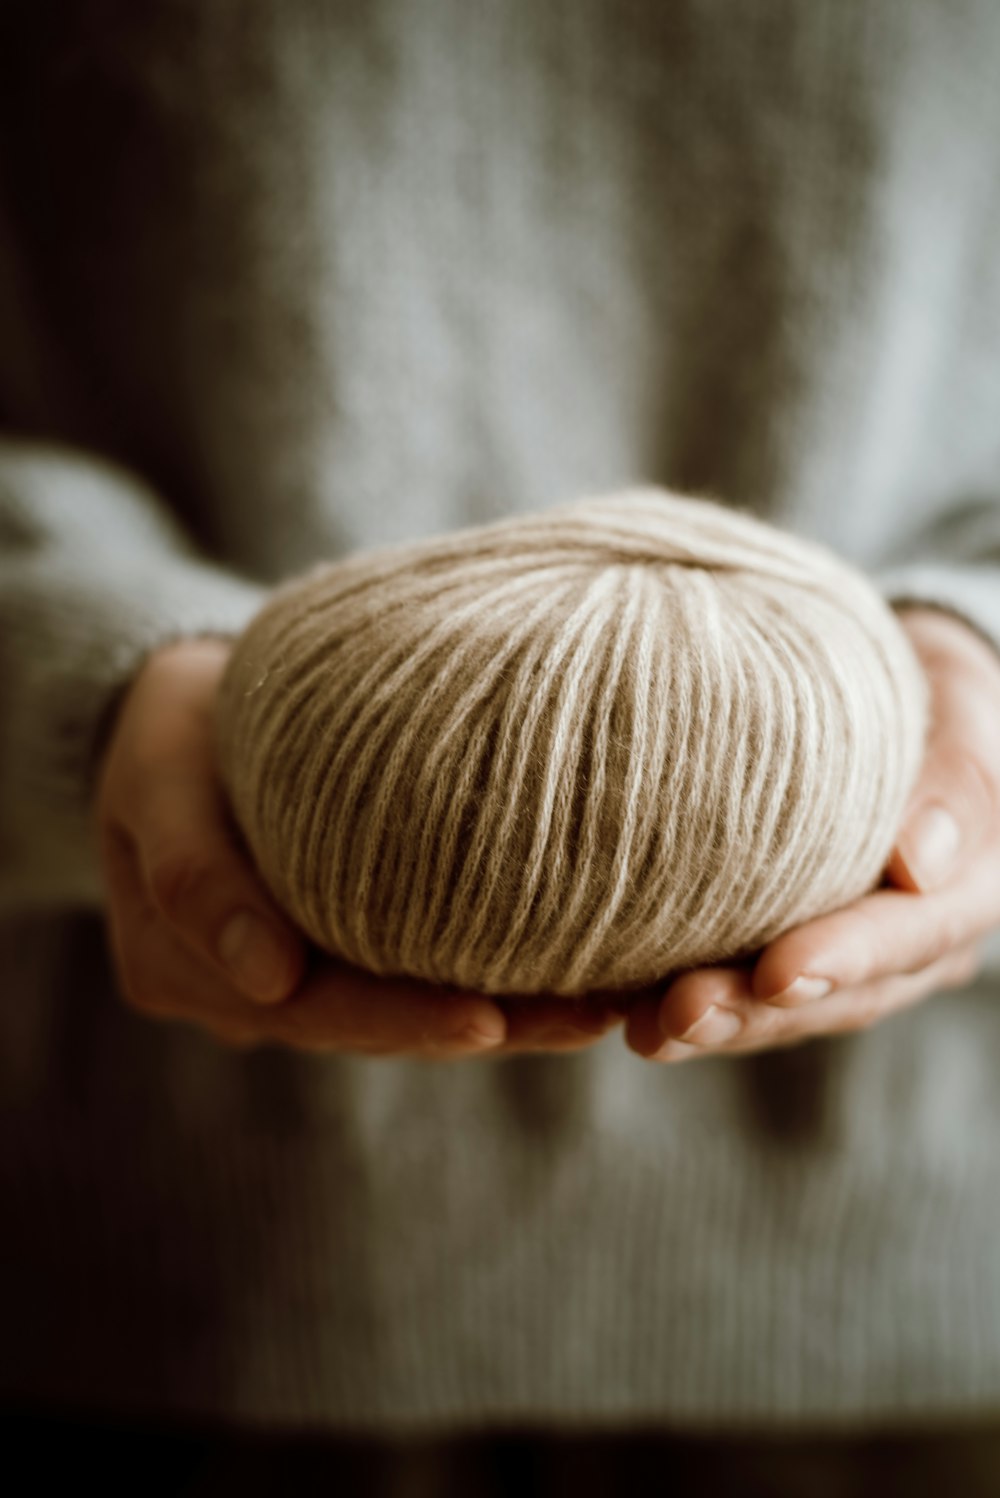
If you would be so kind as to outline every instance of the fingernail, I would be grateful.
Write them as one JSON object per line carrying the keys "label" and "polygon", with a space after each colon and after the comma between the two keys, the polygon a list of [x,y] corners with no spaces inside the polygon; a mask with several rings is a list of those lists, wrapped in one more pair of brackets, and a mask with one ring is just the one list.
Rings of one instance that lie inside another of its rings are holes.
{"label": "fingernail", "polygon": [[735,1012],[711,1005],[702,1016],[681,1035],[675,1038],[685,1043],[704,1046],[720,1044],[735,1037],[743,1028],[743,1022]]}
{"label": "fingernail", "polygon": [[954,865],[961,841],[960,829],[954,817],[941,806],[935,805],[925,809],[904,835],[902,850],[904,859],[911,876],[921,889],[936,887],[947,877]]}
{"label": "fingernail", "polygon": [[803,976],[798,978],[784,990],[774,995],[766,1001],[774,1004],[791,1006],[816,1001],[828,995],[833,990],[833,984],[824,978]]}
{"label": "fingernail", "polygon": [[231,917],[223,929],[218,944],[218,954],[241,989],[259,1001],[273,1001],[286,996],[290,975],[290,963],[288,954],[263,921],[249,910],[241,910]]}

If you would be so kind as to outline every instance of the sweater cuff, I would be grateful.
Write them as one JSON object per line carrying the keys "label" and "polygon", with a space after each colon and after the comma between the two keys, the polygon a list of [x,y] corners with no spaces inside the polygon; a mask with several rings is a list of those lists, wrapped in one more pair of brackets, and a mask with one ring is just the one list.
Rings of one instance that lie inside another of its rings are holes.
{"label": "sweater cuff", "polygon": [[238,635],[263,602],[269,591],[219,567],[176,554],[164,553],[117,564],[101,590],[80,576],[68,561],[62,579],[47,571],[46,591],[60,599],[59,616],[48,608],[18,617],[21,637],[6,646],[18,656],[19,684],[4,731],[8,785],[22,788],[5,810],[4,858],[0,864],[0,909],[53,905],[102,905],[104,896],[95,831],[93,804],[100,758],[117,706],[148,653],[183,637]]}

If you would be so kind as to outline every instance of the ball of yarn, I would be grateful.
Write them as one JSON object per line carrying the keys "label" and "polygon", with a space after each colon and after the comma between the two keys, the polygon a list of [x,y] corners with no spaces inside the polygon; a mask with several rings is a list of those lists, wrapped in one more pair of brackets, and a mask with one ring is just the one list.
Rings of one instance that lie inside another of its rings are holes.
{"label": "ball of yarn", "polygon": [[235,643],[220,689],[216,724],[222,777],[250,852],[276,899],[318,947],[381,975],[404,975],[496,994],[576,993],[644,987],[682,968],[750,954],[784,929],[850,902],[874,886],[884,868],[922,757],[927,705],[924,677],[897,618],[862,574],[824,549],[713,502],[641,487],[323,564],[281,585]]}

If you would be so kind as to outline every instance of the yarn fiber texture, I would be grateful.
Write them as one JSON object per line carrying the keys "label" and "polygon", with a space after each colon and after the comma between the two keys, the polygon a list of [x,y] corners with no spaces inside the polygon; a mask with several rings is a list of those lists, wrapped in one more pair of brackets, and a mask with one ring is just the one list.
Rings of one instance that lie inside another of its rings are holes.
{"label": "yarn fiber texture", "polygon": [[894,613],[860,572],[822,548],[713,501],[642,487],[322,564],[280,586],[236,642],[219,689],[216,724],[221,772],[237,822],[265,883],[301,929],[324,950],[381,975],[404,975],[496,994],[562,994],[641,988],[682,968],[750,954],[789,926],[846,904],[878,884],[921,762],[928,714],[924,675]]}

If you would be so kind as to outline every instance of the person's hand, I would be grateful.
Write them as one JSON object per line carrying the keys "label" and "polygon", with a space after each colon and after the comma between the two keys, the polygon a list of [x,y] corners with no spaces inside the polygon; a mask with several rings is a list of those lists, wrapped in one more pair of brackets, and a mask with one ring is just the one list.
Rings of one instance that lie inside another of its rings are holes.
{"label": "person's hand", "polygon": [[149,1018],[192,1024],[233,1046],[280,1044],[302,1050],[442,1058],[541,1050],[576,1050],[593,1043],[621,1016],[593,1004],[544,999],[500,1004],[482,996],[405,980],[377,978],[319,953],[279,910],[254,869],[231,816],[216,765],[212,721],[213,703],[232,643],[219,639],[190,639],[151,653],[123,696],[101,755],[96,788],[96,832],[107,893],[111,946],[123,999]]}
{"label": "person's hand", "polygon": [[668,1062],[721,1053],[735,1054],[795,1044],[816,1036],[864,1029],[936,992],[966,984],[978,971],[978,942],[1000,923],[1000,656],[968,626],[942,611],[915,607],[900,610],[900,619],[927,673],[931,696],[931,727],[923,766],[880,888],[844,909],[782,933],[751,962],[698,969],[683,974],[656,996],[644,996],[629,1012],[625,1043],[640,1056]]}

